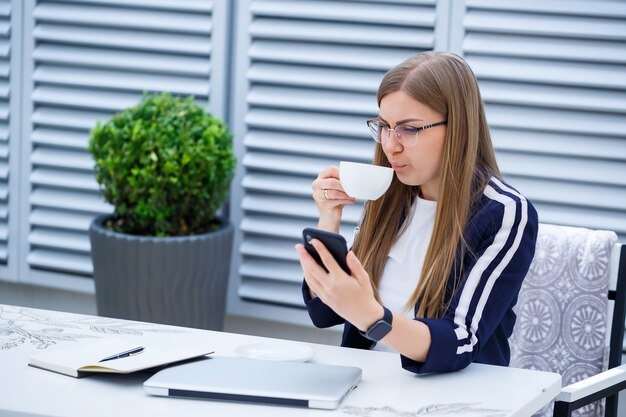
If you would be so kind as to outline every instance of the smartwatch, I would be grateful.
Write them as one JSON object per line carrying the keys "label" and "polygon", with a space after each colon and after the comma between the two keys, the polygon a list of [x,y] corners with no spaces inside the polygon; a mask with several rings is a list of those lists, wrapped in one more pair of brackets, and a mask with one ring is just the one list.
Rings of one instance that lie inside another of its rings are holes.
{"label": "smartwatch", "polygon": [[366,332],[360,332],[362,336],[363,336],[373,341],[379,342],[383,338],[391,331],[392,327],[392,322],[393,316],[390,310],[383,306],[384,312],[383,318],[379,320],[369,327]]}

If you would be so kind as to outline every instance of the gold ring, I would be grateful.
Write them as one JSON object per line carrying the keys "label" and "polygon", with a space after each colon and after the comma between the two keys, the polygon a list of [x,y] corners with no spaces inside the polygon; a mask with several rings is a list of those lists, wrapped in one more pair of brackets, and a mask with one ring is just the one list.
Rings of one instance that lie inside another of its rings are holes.
{"label": "gold ring", "polygon": [[327,189],[323,189],[323,194],[325,199],[328,200],[330,199],[327,192],[328,191]]}

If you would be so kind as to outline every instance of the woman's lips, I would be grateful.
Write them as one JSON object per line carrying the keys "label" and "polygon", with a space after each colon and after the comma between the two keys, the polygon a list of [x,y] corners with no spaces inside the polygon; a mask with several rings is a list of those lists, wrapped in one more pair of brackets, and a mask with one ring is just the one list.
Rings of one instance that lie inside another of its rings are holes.
{"label": "woman's lips", "polygon": [[403,168],[407,166],[403,164],[392,164],[392,166],[393,170],[397,172],[398,171],[403,169]]}

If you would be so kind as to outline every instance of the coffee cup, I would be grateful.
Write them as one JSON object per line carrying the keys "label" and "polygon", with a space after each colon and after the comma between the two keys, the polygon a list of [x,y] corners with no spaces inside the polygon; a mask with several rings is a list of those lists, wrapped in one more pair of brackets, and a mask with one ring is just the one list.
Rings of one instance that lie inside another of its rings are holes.
{"label": "coffee cup", "polygon": [[392,168],[375,165],[345,161],[341,161],[339,171],[340,181],[344,190],[348,195],[357,199],[366,200],[375,200],[382,196],[388,188],[391,183],[393,176],[393,170]]}

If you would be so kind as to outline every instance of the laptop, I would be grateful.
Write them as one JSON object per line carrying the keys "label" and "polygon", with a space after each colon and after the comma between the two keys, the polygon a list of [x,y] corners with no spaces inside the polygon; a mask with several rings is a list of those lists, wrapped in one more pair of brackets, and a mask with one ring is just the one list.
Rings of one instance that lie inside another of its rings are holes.
{"label": "laptop", "polygon": [[185,398],[243,402],[326,409],[336,409],[344,398],[361,380],[362,372],[361,368],[297,362],[286,362],[244,358],[235,358],[214,356],[197,361],[167,368],[158,372],[144,382],[144,391],[150,395]]}

